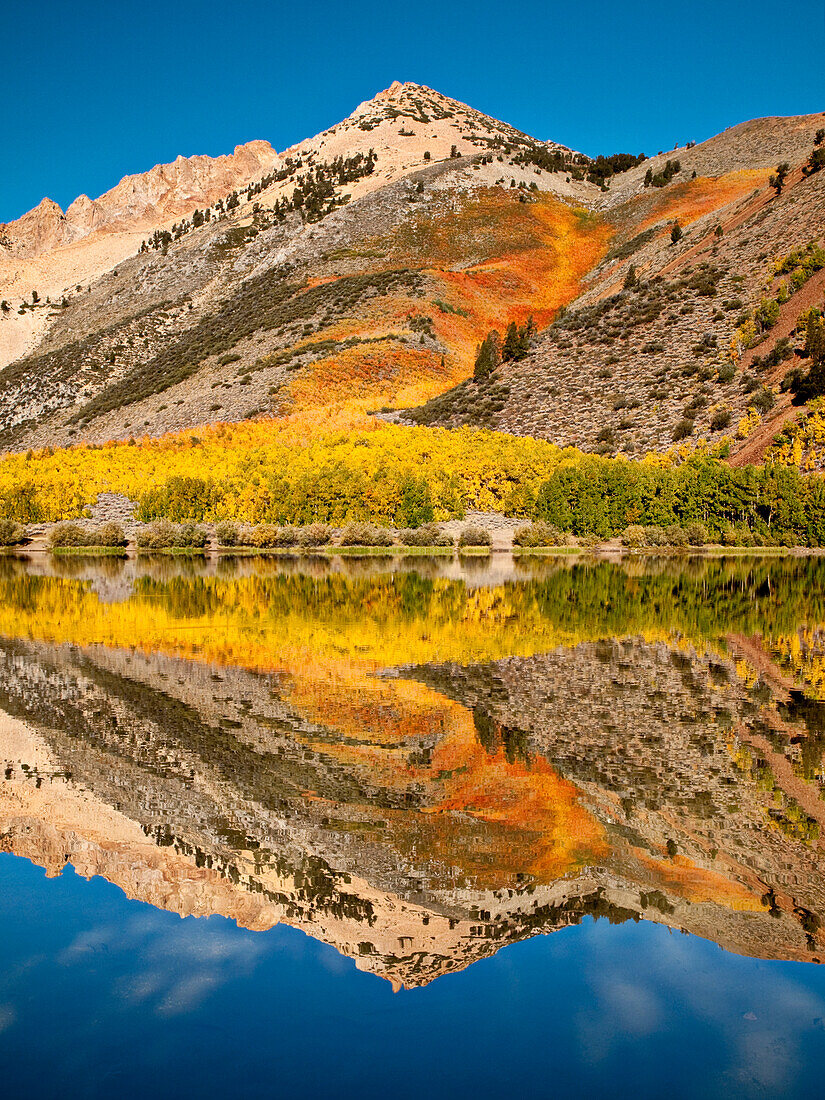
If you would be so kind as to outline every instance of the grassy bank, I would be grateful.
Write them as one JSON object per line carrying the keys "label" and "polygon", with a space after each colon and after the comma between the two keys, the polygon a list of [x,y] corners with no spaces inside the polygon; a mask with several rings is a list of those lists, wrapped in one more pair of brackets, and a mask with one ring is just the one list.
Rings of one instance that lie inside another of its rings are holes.
{"label": "grassy bank", "polygon": [[92,545],[88,546],[54,547],[49,548],[50,553],[56,556],[110,557],[127,557],[127,552],[125,548],[121,547]]}

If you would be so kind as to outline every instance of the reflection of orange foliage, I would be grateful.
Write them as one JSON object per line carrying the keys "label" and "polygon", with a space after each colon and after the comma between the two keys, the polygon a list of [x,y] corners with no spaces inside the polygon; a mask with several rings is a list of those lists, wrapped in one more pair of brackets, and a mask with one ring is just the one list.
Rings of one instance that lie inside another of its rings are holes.
{"label": "reflection of orange foliage", "polygon": [[[521,873],[546,882],[608,853],[601,825],[579,804],[576,787],[559,777],[542,757],[528,763],[507,759],[502,748],[490,755],[479,742],[470,711],[418,683],[401,680],[377,680],[354,662],[332,662],[324,677],[307,679],[298,673],[291,682],[290,699],[304,714],[342,735],[335,742],[307,740],[313,749],[329,756],[350,770],[362,771],[366,782],[403,793],[414,789],[424,794],[423,820],[419,814],[396,814],[380,811],[398,847],[455,869],[478,885],[494,886]],[[419,757],[421,748],[434,745],[429,755]]]}
{"label": "reflection of orange foliage", "polygon": [[643,230],[663,220],[677,219],[684,226],[707,214],[741,198],[758,188],[764,186],[771,172],[766,169],[754,169],[729,173],[718,178],[704,177],[663,188],[656,197],[649,214],[638,228]]}
{"label": "reflection of orange foliage", "polygon": [[650,873],[653,881],[658,880],[664,889],[693,903],[714,902],[735,910],[759,910],[763,908],[759,900],[743,885],[716,872],[699,867],[689,858],[678,855],[674,858],[657,860],[638,848],[631,848],[632,853]]}
{"label": "reflection of orange foliage", "polygon": [[496,870],[527,873],[540,881],[550,881],[586,863],[605,857],[609,848],[601,826],[580,803],[577,789],[557,774],[542,757],[527,762],[507,759],[503,747],[490,755],[478,741],[470,714],[462,708],[461,721],[433,752],[432,769],[441,775],[442,795],[431,808],[430,813],[461,812],[481,822],[507,827],[509,848],[497,853]]}
{"label": "reflection of orange foliage", "polygon": [[323,658],[307,650],[306,655],[291,654],[288,667],[290,700],[299,711],[314,722],[335,730],[339,737],[334,747],[323,749],[349,765],[366,765],[383,773],[389,764],[389,771],[381,779],[394,787],[405,787],[413,773],[406,762],[410,750],[426,740],[441,738],[451,722],[455,710],[464,710],[416,681],[376,677],[374,662],[344,656]]}

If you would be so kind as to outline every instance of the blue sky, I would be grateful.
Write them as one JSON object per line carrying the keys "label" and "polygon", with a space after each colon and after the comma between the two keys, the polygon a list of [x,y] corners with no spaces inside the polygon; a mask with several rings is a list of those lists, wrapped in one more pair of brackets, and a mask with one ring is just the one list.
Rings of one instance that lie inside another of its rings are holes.
{"label": "blue sky", "polygon": [[825,6],[821,0],[797,0],[789,6],[770,2],[592,0],[586,5],[530,0],[508,5],[492,0],[391,3],[368,0],[255,3],[159,0],[44,0],[36,5],[6,4],[1,28],[0,101],[3,105],[0,221],[16,218],[47,194],[65,207],[79,192],[97,196],[125,175],[184,154],[225,152],[252,138],[267,138],[279,150],[334,123],[395,79],[425,83],[539,137],[556,139],[591,154],[626,151],[650,153],[690,139],[701,140],[738,121],[755,116],[825,111]]}

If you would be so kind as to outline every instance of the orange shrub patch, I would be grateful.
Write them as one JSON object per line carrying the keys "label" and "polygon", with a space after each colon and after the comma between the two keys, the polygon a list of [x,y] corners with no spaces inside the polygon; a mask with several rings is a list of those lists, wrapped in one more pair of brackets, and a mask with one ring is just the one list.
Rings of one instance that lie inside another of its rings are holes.
{"label": "orange shrub patch", "polygon": [[[641,231],[663,220],[677,220],[684,226],[711,212],[720,209],[765,185],[771,172],[767,168],[734,172],[717,178],[702,177],[661,189],[655,197],[649,214],[639,226]],[[649,196],[649,192],[639,200]]]}
{"label": "orange shrub patch", "polygon": [[347,349],[312,364],[290,386],[290,395],[295,411],[327,405],[345,406],[355,413],[380,405],[408,405],[420,403],[451,384],[449,370],[441,363],[441,356],[430,350],[417,350],[396,340],[388,339],[378,344],[368,344]]}

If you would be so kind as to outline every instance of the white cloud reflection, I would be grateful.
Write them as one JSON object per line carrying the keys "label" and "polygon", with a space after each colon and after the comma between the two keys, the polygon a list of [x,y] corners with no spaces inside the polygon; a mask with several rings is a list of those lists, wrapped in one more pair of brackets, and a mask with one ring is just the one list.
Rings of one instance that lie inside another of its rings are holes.
{"label": "white cloud reflection", "polygon": [[171,1016],[191,1011],[213,992],[229,981],[250,973],[258,959],[267,949],[266,937],[247,934],[228,922],[217,919],[171,919],[165,914],[148,912],[118,925],[103,925],[83,931],[60,955],[58,961],[65,966],[84,964],[93,956],[108,955],[107,964],[123,974],[122,957],[127,956],[135,963],[130,973],[116,983],[116,996],[126,1004],[144,1003],[160,1015]]}
{"label": "white cloud reflection", "polygon": [[698,1025],[707,1027],[722,1047],[726,1058],[723,1074],[734,1095],[785,1095],[792,1092],[801,1060],[801,1040],[825,1014],[825,1001],[794,980],[792,965],[760,962],[728,954],[710,944],[699,946],[694,938],[661,932],[622,942],[622,938],[603,934],[608,930],[594,925],[587,931],[586,978],[593,1000],[579,1009],[576,1026],[583,1052],[595,1062],[619,1055],[629,1041]]}

